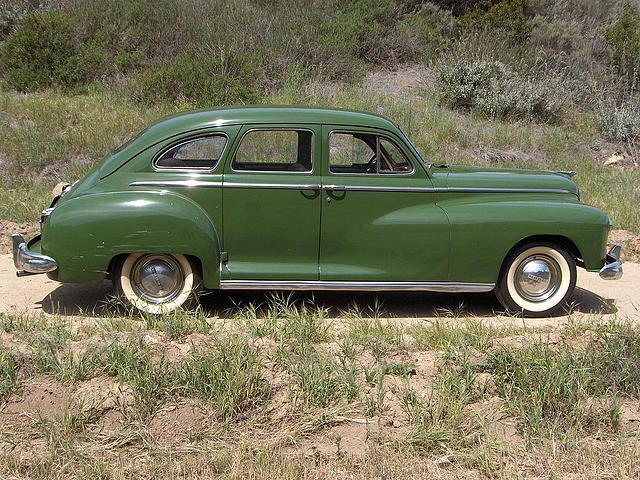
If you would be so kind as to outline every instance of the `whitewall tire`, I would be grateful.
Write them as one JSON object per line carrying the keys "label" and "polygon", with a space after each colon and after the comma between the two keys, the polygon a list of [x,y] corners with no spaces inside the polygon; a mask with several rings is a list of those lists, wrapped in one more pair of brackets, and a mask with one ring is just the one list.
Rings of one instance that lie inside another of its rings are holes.
{"label": "whitewall tire", "polygon": [[124,298],[133,306],[143,312],[151,314],[159,314],[168,313],[180,308],[190,308],[196,302],[201,284],[200,276],[197,270],[185,256],[180,254],[149,254],[133,253],[124,258],[115,267],[113,275],[114,286],[117,294]]}
{"label": "whitewall tire", "polygon": [[513,312],[519,312],[532,317],[544,317],[552,314],[564,306],[574,291],[577,277],[575,260],[570,254],[558,246],[548,243],[536,243],[524,245],[512,252],[504,263],[499,280],[495,290],[496,296],[507,310]]}

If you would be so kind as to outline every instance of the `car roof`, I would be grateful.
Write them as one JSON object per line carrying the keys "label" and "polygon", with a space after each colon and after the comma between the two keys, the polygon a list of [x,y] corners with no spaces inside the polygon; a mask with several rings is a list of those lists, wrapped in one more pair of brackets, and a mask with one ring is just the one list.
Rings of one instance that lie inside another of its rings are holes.
{"label": "car roof", "polygon": [[323,124],[359,126],[370,126],[394,131],[396,127],[392,121],[380,115],[352,110],[325,108],[282,106],[242,106],[237,107],[205,109],[182,113],[163,118],[150,125],[145,132],[145,137],[163,136],[167,137],[182,132],[217,126],[245,124]]}

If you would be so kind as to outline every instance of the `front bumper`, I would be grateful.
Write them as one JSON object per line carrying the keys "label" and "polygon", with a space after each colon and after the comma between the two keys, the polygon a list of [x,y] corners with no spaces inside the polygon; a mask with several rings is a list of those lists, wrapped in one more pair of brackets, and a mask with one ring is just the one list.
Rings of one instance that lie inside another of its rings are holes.
{"label": "front bumper", "polygon": [[599,272],[600,277],[607,280],[616,280],[621,278],[623,273],[622,264],[623,263],[620,259],[621,244],[614,244],[609,250],[605,258],[605,264]]}
{"label": "front bumper", "polygon": [[27,243],[22,235],[18,234],[12,234],[13,256],[14,263],[17,270],[17,276],[23,276],[50,272],[57,269],[57,263],[53,258],[28,249]]}

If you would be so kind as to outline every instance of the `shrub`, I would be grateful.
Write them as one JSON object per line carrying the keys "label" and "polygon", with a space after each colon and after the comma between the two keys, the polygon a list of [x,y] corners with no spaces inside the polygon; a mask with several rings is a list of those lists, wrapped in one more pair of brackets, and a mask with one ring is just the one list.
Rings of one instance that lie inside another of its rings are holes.
{"label": "shrub", "polygon": [[558,85],[551,82],[545,83],[519,74],[500,62],[475,61],[470,63],[459,63],[442,67],[439,76],[442,99],[445,104],[453,108],[476,112],[491,118],[503,118],[507,117],[530,120],[550,120],[559,116],[563,104],[557,99],[562,95],[557,91]]}
{"label": "shrub", "polygon": [[628,1],[624,7],[621,16],[612,24],[605,29],[604,36],[611,49],[611,61],[620,74],[635,79],[640,72],[640,15],[637,8]]}
{"label": "shrub", "polygon": [[22,19],[39,7],[39,0],[0,0],[0,40],[15,31]]}
{"label": "shrub", "polygon": [[526,10],[528,6],[528,0],[482,0],[475,5],[474,8],[467,12],[460,20],[463,26],[470,28],[485,30],[486,29],[490,30],[492,34],[501,33],[513,41],[518,43],[522,43],[529,39],[531,32],[531,23],[526,15]]}
{"label": "shrub", "polygon": [[258,69],[250,63],[242,63],[231,58],[227,59],[208,55],[182,55],[167,61],[158,61],[140,73],[138,77],[138,90],[134,95],[137,99],[147,103],[170,100],[184,100],[201,105],[220,105],[253,103],[257,102],[260,97],[256,82],[258,75]]}
{"label": "shrub", "polygon": [[3,68],[5,79],[9,85],[21,91],[30,91],[53,86],[68,88],[74,87],[87,81],[88,75],[86,61],[75,39],[72,25],[63,13],[50,11],[42,13],[32,14],[25,18],[19,29],[4,42],[0,51],[0,64]]}
{"label": "shrub", "polygon": [[622,104],[618,106],[604,103],[598,106],[597,115],[597,120],[603,136],[609,140],[619,142],[632,140],[640,135],[640,116],[637,108],[632,107],[627,104]]}

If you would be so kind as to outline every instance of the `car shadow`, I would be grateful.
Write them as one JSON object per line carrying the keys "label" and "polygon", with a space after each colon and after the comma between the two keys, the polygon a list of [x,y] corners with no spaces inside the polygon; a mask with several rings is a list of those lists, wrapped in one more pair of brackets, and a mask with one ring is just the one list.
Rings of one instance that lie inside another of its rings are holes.
{"label": "car shadow", "polygon": [[[492,293],[476,294],[450,294],[423,292],[330,292],[326,291],[306,292],[223,291],[214,291],[203,295],[201,303],[206,315],[224,318],[231,318],[243,307],[251,304],[258,305],[267,305],[275,295],[297,304],[307,302],[326,310],[329,316],[339,316],[355,308],[362,317],[380,316],[400,318],[407,317],[437,317],[446,316],[493,317],[504,311]],[[46,313],[68,316],[86,316],[95,317],[112,316],[122,310],[113,299],[113,291],[110,282],[104,282],[98,285],[62,284],[38,303]],[[614,299],[606,299],[591,291],[577,287],[569,303],[572,311],[591,314],[612,314],[618,312]],[[566,312],[559,312],[556,316],[562,316]]]}

